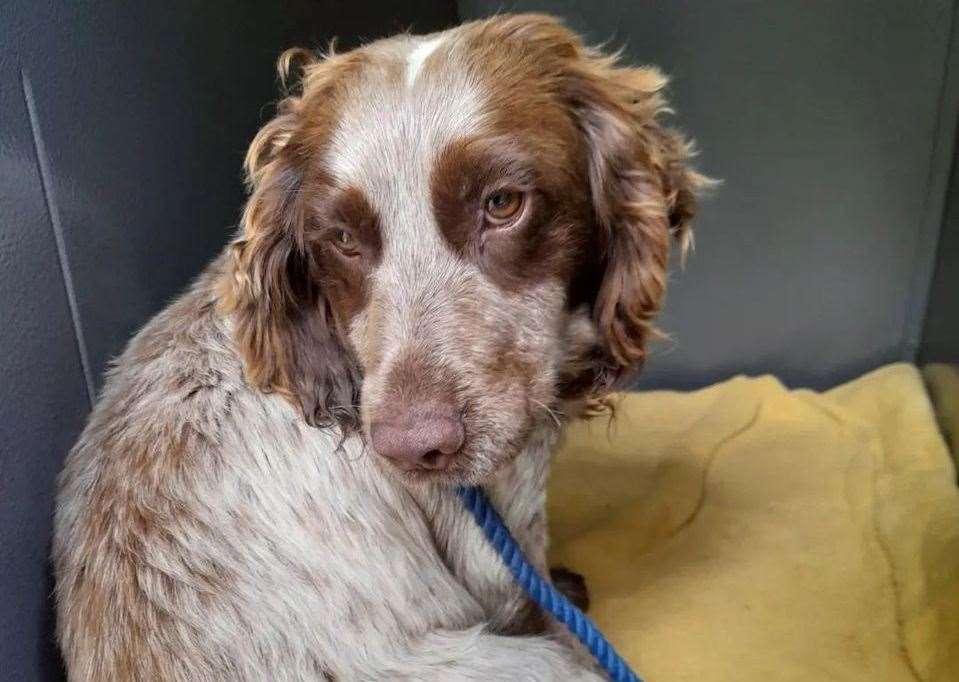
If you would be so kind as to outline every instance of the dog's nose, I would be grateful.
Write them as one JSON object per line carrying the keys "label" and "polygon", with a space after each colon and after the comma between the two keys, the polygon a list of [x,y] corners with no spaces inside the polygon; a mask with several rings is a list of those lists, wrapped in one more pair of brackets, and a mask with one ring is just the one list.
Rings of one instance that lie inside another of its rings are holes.
{"label": "dog's nose", "polygon": [[404,469],[422,468],[435,470],[445,468],[453,454],[459,450],[464,440],[464,429],[461,417],[452,406],[430,403],[399,410],[392,414],[386,409],[380,411],[384,414],[372,422],[370,433],[373,449],[379,454]]}

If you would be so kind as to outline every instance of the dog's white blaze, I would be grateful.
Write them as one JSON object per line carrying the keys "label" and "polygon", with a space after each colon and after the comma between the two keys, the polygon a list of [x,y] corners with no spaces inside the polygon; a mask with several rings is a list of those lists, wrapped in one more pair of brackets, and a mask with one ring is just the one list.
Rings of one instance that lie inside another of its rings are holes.
{"label": "dog's white blaze", "polygon": [[[398,90],[388,80],[368,81],[366,91],[346,105],[334,130],[326,159],[330,171],[337,180],[345,184],[357,186],[380,213],[387,243],[395,231],[405,229],[424,230],[422,216],[411,215],[429,206],[429,174],[435,157],[450,141],[469,136],[482,126],[485,100],[467,74],[454,70],[446,70],[440,77],[419,85],[415,91],[408,89]],[[418,72],[423,62],[448,37],[444,34],[416,45],[407,55],[408,75]]]}
{"label": "dog's white blaze", "polygon": [[[452,141],[471,137],[484,128],[485,97],[465,72],[452,68],[438,71],[435,78],[417,80],[414,87],[395,88],[395,83],[372,76],[365,92],[348,103],[341,113],[326,155],[327,166],[338,183],[359,188],[379,216],[382,241],[381,261],[369,278],[370,297],[378,309],[376,325],[353,325],[350,336],[356,347],[362,348],[376,341],[369,334],[391,339],[378,363],[383,370],[367,374],[364,383],[365,403],[375,402],[391,367],[415,339],[431,339],[433,358],[451,370],[466,375],[470,370],[463,354],[452,347],[457,336],[446,328],[458,323],[450,313],[460,292],[470,291],[481,298],[492,300],[494,292],[490,283],[481,282],[475,266],[456,257],[441,234],[432,206],[431,177],[438,154]],[[413,43],[406,57],[407,73],[413,80],[423,63],[449,36]]]}
{"label": "dog's white blaze", "polygon": [[413,85],[425,61],[443,41],[444,37],[441,35],[433,38],[421,40],[408,56],[406,74],[408,87]]}

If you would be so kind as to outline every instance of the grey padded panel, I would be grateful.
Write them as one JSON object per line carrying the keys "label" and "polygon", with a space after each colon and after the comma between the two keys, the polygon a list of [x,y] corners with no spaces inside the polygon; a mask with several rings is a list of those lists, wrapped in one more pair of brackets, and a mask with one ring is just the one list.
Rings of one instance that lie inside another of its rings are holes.
{"label": "grey padded panel", "polygon": [[694,254],[685,273],[675,274],[662,324],[675,343],[660,346],[646,369],[645,386],[688,387],[704,385],[736,373],[775,372],[791,385],[830,386],[887,362],[914,357],[909,332],[910,313],[925,307],[924,287],[913,287],[914,278],[926,282],[934,239],[923,239],[928,201],[942,201],[942,196],[928,196],[953,5],[945,0],[920,3],[813,0],[770,2],[765,0],[638,2],[551,0],[525,0],[509,3],[463,0],[460,14],[466,19],[502,9],[546,11],[561,15],[593,41],[624,45],[629,62],[658,64],[673,77],[670,95],[678,115],[673,122],[695,134],[702,151],[700,166],[725,184],[702,208]]}
{"label": "grey padded panel", "polygon": [[[0,59],[0,678],[7,680],[42,680],[59,678],[48,597],[51,587],[47,568],[52,508],[53,482],[61,461],[81,425],[89,406],[38,166],[17,62]],[[0,45],[8,39],[0,27]]]}

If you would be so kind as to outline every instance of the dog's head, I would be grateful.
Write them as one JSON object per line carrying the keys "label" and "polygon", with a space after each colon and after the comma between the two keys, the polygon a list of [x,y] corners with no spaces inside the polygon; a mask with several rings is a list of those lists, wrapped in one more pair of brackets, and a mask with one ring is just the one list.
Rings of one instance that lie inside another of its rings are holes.
{"label": "dog's head", "polygon": [[576,402],[601,393],[641,364],[664,291],[670,240],[686,241],[701,177],[684,166],[690,150],[681,136],[659,125],[664,79],[654,68],[627,68],[583,45],[576,35],[550,17],[503,16],[426,37],[399,36],[337,56],[290,52],[280,61],[282,77],[299,58],[302,78],[252,144],[246,161],[251,191],[224,292],[250,383],[292,399],[309,423],[363,434],[390,469],[410,480],[481,482],[515,456],[539,424]]}

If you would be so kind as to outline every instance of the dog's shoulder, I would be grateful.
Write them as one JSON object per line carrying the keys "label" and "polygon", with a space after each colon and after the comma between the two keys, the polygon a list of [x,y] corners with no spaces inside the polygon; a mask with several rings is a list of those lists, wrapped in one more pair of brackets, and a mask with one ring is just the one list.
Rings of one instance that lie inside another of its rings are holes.
{"label": "dog's shoulder", "polygon": [[221,272],[221,259],[217,259],[197,279],[190,288],[151,320],[133,337],[124,351],[113,363],[107,374],[104,388],[91,419],[91,424],[101,424],[111,432],[128,428],[136,429],[136,423],[142,420],[144,428],[173,428],[187,422],[202,430],[206,430],[207,413],[222,413],[236,392],[243,389],[242,366],[230,334],[229,323],[217,310],[216,286]]}
{"label": "dog's shoulder", "polygon": [[105,383],[84,430],[66,461],[60,484],[60,503],[85,495],[97,480],[102,488],[111,480],[120,488],[164,479],[175,470],[183,471],[199,453],[217,448],[225,422],[239,394],[249,390],[243,379],[241,362],[234,348],[227,321],[216,310],[216,282],[222,267],[218,259],[203,272],[188,290],[141,328],[107,372]]}

